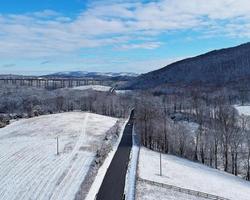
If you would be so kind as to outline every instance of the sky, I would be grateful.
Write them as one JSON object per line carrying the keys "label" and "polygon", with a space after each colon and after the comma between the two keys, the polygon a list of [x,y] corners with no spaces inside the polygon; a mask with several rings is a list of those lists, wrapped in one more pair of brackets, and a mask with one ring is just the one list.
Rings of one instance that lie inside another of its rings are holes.
{"label": "sky", "polygon": [[129,72],[143,73],[164,67],[172,62],[204,53],[212,50],[234,46],[250,41],[250,4],[249,0],[149,0],[19,0],[0,0],[0,74],[12,74],[37,75],[65,71]]}

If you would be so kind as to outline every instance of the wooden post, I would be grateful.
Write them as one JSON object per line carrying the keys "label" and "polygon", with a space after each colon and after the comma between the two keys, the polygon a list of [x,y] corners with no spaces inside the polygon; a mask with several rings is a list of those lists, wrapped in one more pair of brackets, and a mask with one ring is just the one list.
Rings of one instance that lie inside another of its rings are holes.
{"label": "wooden post", "polygon": [[59,142],[58,135],[56,139],[57,141],[57,155],[59,155]]}
{"label": "wooden post", "polygon": [[162,164],[161,151],[160,154],[160,176],[162,176]]}

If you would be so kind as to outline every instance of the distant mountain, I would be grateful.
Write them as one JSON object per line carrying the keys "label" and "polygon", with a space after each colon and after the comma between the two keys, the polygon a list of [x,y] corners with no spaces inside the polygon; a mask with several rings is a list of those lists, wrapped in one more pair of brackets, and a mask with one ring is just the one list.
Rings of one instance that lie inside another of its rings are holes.
{"label": "distant mountain", "polygon": [[86,77],[93,78],[103,78],[122,77],[136,77],[139,75],[135,73],[120,72],[122,73],[105,72],[96,72],[78,71],[68,71],[66,72],[60,72],[52,74],[46,75],[46,77],[63,77],[67,78],[71,77],[76,78]]}
{"label": "distant mountain", "polygon": [[145,89],[159,87],[165,87],[168,85],[179,85],[183,86],[187,85],[216,86],[220,86],[233,83],[238,83],[242,81],[250,80],[250,43],[248,43],[235,47],[212,51],[208,53],[195,57],[182,60],[169,65],[158,70],[143,74],[137,77],[127,84],[127,89]]}
{"label": "distant mountain", "polygon": [[0,78],[3,79],[23,79],[27,78],[25,79],[31,78],[35,78],[38,76],[27,75],[23,75],[9,74],[0,74]]}

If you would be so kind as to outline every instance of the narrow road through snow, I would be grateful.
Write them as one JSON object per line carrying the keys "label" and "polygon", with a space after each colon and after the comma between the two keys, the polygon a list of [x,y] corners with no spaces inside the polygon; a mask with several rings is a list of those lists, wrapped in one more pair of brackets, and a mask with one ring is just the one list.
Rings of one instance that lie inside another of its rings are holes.
{"label": "narrow road through snow", "polygon": [[122,200],[123,198],[125,184],[127,168],[128,166],[132,144],[132,132],[134,120],[134,111],[132,111],[128,122],[125,127],[121,141],[112,161],[107,171],[99,191],[96,198],[98,200]]}

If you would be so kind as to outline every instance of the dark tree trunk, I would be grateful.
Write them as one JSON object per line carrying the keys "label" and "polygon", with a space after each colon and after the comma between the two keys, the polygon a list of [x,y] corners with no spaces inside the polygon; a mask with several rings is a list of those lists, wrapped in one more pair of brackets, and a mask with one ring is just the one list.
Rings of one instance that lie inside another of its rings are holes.
{"label": "dark tree trunk", "polygon": [[227,172],[228,170],[228,148],[226,145],[224,152],[224,171]]}
{"label": "dark tree trunk", "polygon": [[202,146],[201,151],[201,155],[200,153],[201,159],[202,164],[205,164],[205,157],[204,148]]}
{"label": "dark tree trunk", "polygon": [[215,167],[217,170],[218,166],[218,146],[219,145],[215,144],[214,157],[214,161]]}
{"label": "dark tree trunk", "polygon": [[213,153],[212,148],[210,148],[209,157],[209,164],[211,168],[213,164]]}
{"label": "dark tree trunk", "polygon": [[198,133],[196,137],[195,148],[194,157],[194,161],[198,161]]}
{"label": "dark tree trunk", "polygon": [[235,168],[234,166],[235,171],[234,175],[237,176],[238,176],[238,154],[236,151],[235,156],[235,162],[234,160]]}
{"label": "dark tree trunk", "polygon": [[231,173],[234,174],[235,174],[235,162],[234,164],[235,160],[234,152],[231,153],[232,160],[231,169],[232,167],[231,171],[232,169]]}
{"label": "dark tree trunk", "polygon": [[249,182],[250,180],[250,149],[248,153],[248,156],[247,160],[248,158],[247,163],[247,174],[246,178]]}

